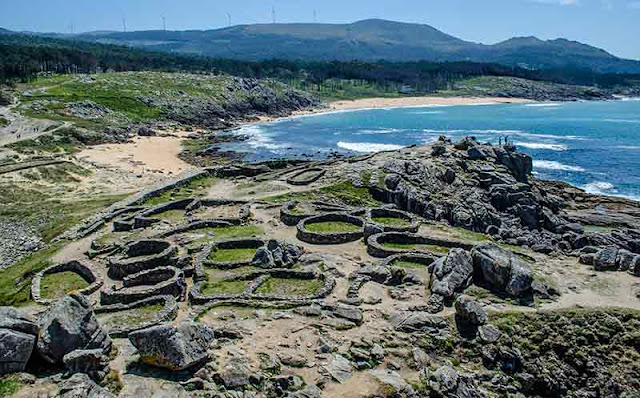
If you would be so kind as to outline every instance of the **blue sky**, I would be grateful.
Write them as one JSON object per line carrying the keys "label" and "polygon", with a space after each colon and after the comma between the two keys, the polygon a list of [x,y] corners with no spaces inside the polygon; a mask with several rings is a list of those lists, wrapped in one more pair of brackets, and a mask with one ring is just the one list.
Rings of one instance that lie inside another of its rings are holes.
{"label": "blue sky", "polygon": [[270,22],[272,6],[276,9],[277,22],[313,22],[315,13],[318,22],[341,23],[370,18],[380,18],[429,24],[445,32],[467,40],[490,44],[515,36],[537,36],[544,39],[563,37],[580,41],[603,48],[617,56],[640,59],[640,0],[392,0],[133,0],[0,0],[0,27],[17,30],[68,32],[73,24],[75,32],[98,30],[122,30],[122,19],[125,18],[128,30],[160,29],[163,15],[166,19],[167,29],[175,30],[196,29],[211,29],[226,26],[229,13],[233,24]]}

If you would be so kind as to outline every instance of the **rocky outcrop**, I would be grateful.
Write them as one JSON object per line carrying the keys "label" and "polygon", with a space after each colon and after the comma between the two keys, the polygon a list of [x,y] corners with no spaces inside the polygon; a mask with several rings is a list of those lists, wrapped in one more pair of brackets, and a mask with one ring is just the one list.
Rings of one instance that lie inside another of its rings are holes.
{"label": "rocky outcrop", "polygon": [[137,331],[129,334],[130,341],[138,350],[142,362],[155,366],[166,368],[175,371],[184,370],[204,362],[209,358],[207,350],[215,337],[214,331],[200,324],[184,322],[177,326],[167,325],[161,325]]}
{"label": "rocky outcrop", "polygon": [[117,397],[94,382],[85,374],[81,373],[76,373],[67,380],[63,382],[60,387],[59,396],[61,398],[115,398]]}
{"label": "rocky outcrop", "polygon": [[75,350],[63,357],[63,362],[67,371],[71,373],[83,373],[89,375],[93,380],[100,381],[106,376],[109,370],[109,358],[104,353],[102,349],[93,349],[91,350]]}
{"label": "rocky outcrop", "polygon": [[472,252],[475,277],[480,284],[484,284],[493,289],[514,296],[522,296],[530,291],[533,280],[533,272],[529,265],[522,260],[513,253],[493,243],[488,243],[477,246]]}
{"label": "rocky outcrop", "polygon": [[269,240],[265,245],[257,249],[256,254],[252,262],[252,265],[262,268],[289,268],[293,266],[304,252],[303,248],[286,242],[282,242],[275,240]]}
{"label": "rocky outcrop", "polygon": [[431,293],[427,306],[430,313],[437,313],[443,309],[445,300],[451,300],[455,293],[461,292],[471,284],[474,272],[473,264],[471,256],[466,250],[453,248],[447,255],[437,260],[431,265],[432,275],[429,281]]}
{"label": "rocky outcrop", "polygon": [[580,256],[580,262],[589,265],[593,265],[595,270],[600,271],[627,271],[633,275],[640,276],[640,255],[636,254],[624,249],[620,249],[615,246],[608,246],[599,250],[594,247],[586,247],[581,250],[585,253]]}
{"label": "rocky outcrop", "polygon": [[84,350],[99,349],[105,354],[110,351],[112,342],[107,333],[103,330],[96,317],[90,303],[83,295],[72,293],[52,305],[39,316],[39,337],[37,343],[38,352],[45,360],[53,364],[61,364],[65,355],[77,350]]}
{"label": "rocky outcrop", "polygon": [[473,326],[479,326],[486,323],[487,317],[486,311],[484,309],[476,300],[469,296],[465,295],[461,295],[456,300],[455,304],[456,314],[456,318]]}
{"label": "rocky outcrop", "polygon": [[32,353],[38,334],[38,326],[35,319],[22,313],[13,307],[0,307],[0,375],[23,371]]}
{"label": "rocky outcrop", "polygon": [[437,294],[450,299],[455,293],[463,290],[471,284],[473,273],[473,264],[471,256],[468,252],[462,249],[451,249],[447,255],[433,263],[433,278],[431,282],[431,290],[432,294]]}

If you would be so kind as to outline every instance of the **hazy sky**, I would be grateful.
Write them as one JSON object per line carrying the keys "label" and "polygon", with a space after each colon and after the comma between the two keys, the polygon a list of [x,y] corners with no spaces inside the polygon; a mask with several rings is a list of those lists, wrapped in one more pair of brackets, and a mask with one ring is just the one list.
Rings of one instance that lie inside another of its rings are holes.
{"label": "hazy sky", "polygon": [[447,33],[467,40],[490,44],[515,36],[534,35],[544,39],[563,37],[588,43],[605,49],[618,56],[640,59],[640,0],[383,0],[142,0],[0,0],[0,27],[17,30],[69,32],[73,25],[75,32],[98,30],[122,30],[123,17],[129,30],[158,29],[162,27],[162,15],[166,18],[167,29],[174,30],[219,28],[227,25],[228,13],[233,24],[271,22],[273,6],[278,22],[311,22],[315,20],[325,23],[343,23],[369,18],[380,18],[429,24]]}

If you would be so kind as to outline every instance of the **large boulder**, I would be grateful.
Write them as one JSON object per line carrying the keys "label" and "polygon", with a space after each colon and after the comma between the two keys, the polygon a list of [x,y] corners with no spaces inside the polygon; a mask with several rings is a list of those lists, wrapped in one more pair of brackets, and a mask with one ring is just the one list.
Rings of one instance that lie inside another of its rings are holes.
{"label": "large boulder", "polygon": [[455,248],[450,250],[447,255],[434,262],[431,286],[432,293],[440,295],[446,298],[452,297],[456,292],[460,292],[470,285],[473,275],[473,264],[471,255],[466,250]]}
{"label": "large boulder", "polygon": [[101,349],[95,349],[91,350],[76,350],[64,356],[63,361],[66,370],[71,373],[85,373],[95,380],[100,381],[106,376],[109,371],[109,358],[103,353]]}
{"label": "large boulder", "polygon": [[459,319],[472,325],[477,326],[483,325],[487,319],[487,315],[484,309],[476,300],[469,296],[465,295],[461,295],[455,302],[456,316]]}
{"label": "large boulder", "polygon": [[618,269],[617,261],[618,253],[618,248],[611,246],[612,247],[607,247],[597,252],[595,255],[593,263],[595,269],[599,271],[609,271]]}
{"label": "large boulder", "polygon": [[86,374],[80,373],[76,373],[61,384],[58,397],[63,398],[116,398],[115,395],[104,389],[90,379]]}
{"label": "large boulder", "polygon": [[110,351],[112,342],[108,335],[102,328],[95,316],[92,306],[85,296],[78,294],[70,294],[52,305],[39,317],[39,338],[37,342],[38,352],[44,359],[53,364],[61,364],[65,355],[76,350],[85,350],[100,349],[105,354]]}
{"label": "large boulder", "polygon": [[215,336],[213,330],[203,325],[190,322],[185,322],[177,326],[167,325],[161,325],[137,331],[129,334],[130,341],[138,350],[141,361],[151,365],[170,369],[176,371],[183,370],[202,363],[208,359],[208,349]]}
{"label": "large boulder", "polygon": [[258,249],[253,260],[253,265],[263,268],[288,268],[294,266],[300,256],[304,253],[304,249],[298,246],[285,242],[280,242],[276,240],[269,240],[266,245]]}
{"label": "large boulder", "polygon": [[500,247],[494,243],[487,243],[475,247],[472,251],[473,263],[476,276],[484,283],[493,289],[515,296],[522,296],[531,290],[531,285],[533,281],[533,272],[529,265],[519,258],[513,253]]}
{"label": "large boulder", "polygon": [[38,333],[38,326],[35,320],[12,307],[0,307],[0,375],[23,371],[32,353]]}

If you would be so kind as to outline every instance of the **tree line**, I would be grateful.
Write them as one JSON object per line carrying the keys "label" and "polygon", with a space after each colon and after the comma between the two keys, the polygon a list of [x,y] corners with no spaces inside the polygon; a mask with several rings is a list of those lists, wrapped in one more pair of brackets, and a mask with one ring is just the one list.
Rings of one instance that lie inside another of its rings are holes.
{"label": "tree line", "polygon": [[325,83],[332,80],[344,80],[361,81],[381,87],[400,90],[404,87],[410,87],[413,92],[428,93],[450,88],[454,82],[470,77],[485,76],[505,76],[565,84],[592,86],[602,88],[626,87],[640,84],[640,75],[602,74],[585,69],[574,68],[535,70],[489,63],[463,62],[375,62],[343,61],[321,62],[294,60],[243,61],[230,59],[220,59],[171,53],[149,51],[120,46],[41,37],[36,35],[0,34],[0,84],[31,81],[42,73],[69,74],[151,70],[158,71],[227,74],[240,77],[271,78],[294,84],[297,87],[327,87]]}

